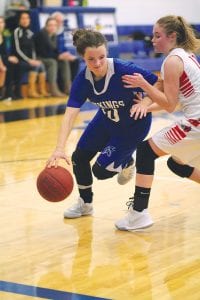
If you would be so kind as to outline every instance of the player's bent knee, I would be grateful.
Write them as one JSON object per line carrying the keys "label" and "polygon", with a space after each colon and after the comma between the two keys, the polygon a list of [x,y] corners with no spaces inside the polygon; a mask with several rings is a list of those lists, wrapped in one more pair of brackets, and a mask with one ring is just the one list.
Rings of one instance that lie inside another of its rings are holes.
{"label": "player's bent knee", "polygon": [[158,157],[152,149],[148,141],[143,141],[145,142],[140,143],[137,148],[136,161],[136,167],[137,173],[142,174],[149,175],[153,175],[154,173],[155,164],[154,162],[157,157],[158,159]]}
{"label": "player's bent knee", "polygon": [[101,166],[96,162],[95,163],[92,168],[92,171],[95,177],[100,180],[104,180],[112,177],[118,173],[116,172],[114,172],[106,170],[105,168]]}
{"label": "player's bent knee", "polygon": [[82,156],[79,150],[76,149],[72,154],[72,155],[71,159],[74,166],[80,163],[81,159],[81,155]]}
{"label": "player's bent knee", "polygon": [[184,178],[189,178],[192,174],[194,170],[194,167],[192,167],[188,165],[184,164],[185,165],[177,163],[171,156],[167,161],[167,165],[170,170],[177,175],[183,178],[186,177]]}
{"label": "player's bent knee", "polygon": [[94,153],[77,148],[73,153],[72,155],[72,159],[73,165],[82,164],[84,162],[89,162],[92,158],[94,155]]}

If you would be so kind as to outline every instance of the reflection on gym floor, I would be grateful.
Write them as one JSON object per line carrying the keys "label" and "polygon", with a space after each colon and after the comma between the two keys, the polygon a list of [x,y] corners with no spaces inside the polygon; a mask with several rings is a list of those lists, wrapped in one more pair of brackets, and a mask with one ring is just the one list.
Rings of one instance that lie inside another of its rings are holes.
{"label": "reflection on gym floor", "polygon": [[[30,100],[8,103],[0,103],[1,118],[0,131],[0,158],[1,162],[0,183],[1,206],[0,215],[1,232],[0,263],[0,300],[27,299],[74,299],[78,300],[87,299],[137,299],[141,300],[180,299],[196,300],[200,299],[199,281],[200,283],[199,234],[200,222],[199,215],[200,203],[199,199],[200,191],[199,185],[176,176],[167,169],[166,162],[167,158],[160,158],[156,163],[156,173],[150,203],[150,211],[155,223],[150,229],[134,233],[117,231],[114,227],[114,222],[124,215],[127,200],[132,196],[134,181],[124,186],[119,186],[114,178],[102,182],[94,179],[94,216],[71,220],[63,220],[63,211],[77,199],[78,194],[76,186],[68,199],[58,203],[51,203],[41,198],[36,189],[36,177],[44,167],[47,159],[55,147],[57,135],[65,108],[65,99],[59,100]],[[78,117],[66,148],[67,155],[71,156],[77,141],[85,127],[96,111],[91,104],[87,103]],[[173,115],[159,113],[154,116],[150,135],[173,119]],[[70,172],[73,168],[69,166]]]}

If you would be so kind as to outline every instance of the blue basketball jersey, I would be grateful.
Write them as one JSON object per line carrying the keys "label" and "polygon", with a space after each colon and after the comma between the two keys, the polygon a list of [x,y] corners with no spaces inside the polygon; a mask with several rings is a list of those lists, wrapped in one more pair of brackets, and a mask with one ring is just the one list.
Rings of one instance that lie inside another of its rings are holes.
{"label": "blue basketball jersey", "polygon": [[92,74],[87,67],[78,74],[73,83],[67,106],[72,107],[80,108],[87,99],[98,106],[100,109],[100,113],[106,124],[106,128],[112,133],[119,132],[123,132],[128,129],[128,127],[137,121],[130,117],[130,109],[133,105],[136,92],[143,91],[139,88],[124,88],[122,80],[122,76],[126,74],[141,73],[146,80],[151,84],[154,84],[157,80],[157,76],[149,71],[142,68],[129,61],[124,61],[117,59],[108,58],[108,70],[105,77],[98,81],[94,81]]}
{"label": "blue basketball jersey", "polygon": [[141,73],[150,84],[154,84],[157,80],[157,76],[137,66],[132,62],[127,62],[117,59],[108,59],[108,70],[106,76],[97,82],[94,81],[91,73],[87,67],[77,76],[73,83],[67,106],[72,107],[80,108],[87,99],[99,107],[98,112],[88,125],[77,144],[77,148],[92,151],[100,154],[97,158],[98,165],[110,171],[118,172],[126,166],[131,159],[133,153],[136,149],[137,145],[147,136],[151,123],[151,113],[148,113],[146,117],[136,120],[130,117],[130,109],[134,103],[135,93],[143,90],[138,88],[131,89],[123,87],[122,76],[126,74]]}

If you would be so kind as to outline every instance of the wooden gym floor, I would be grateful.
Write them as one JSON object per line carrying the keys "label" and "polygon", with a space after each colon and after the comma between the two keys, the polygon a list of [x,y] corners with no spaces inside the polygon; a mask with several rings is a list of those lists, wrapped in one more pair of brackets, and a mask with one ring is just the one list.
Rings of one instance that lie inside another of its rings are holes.
{"label": "wooden gym floor", "polygon": [[[166,157],[156,161],[156,173],[150,201],[150,211],[155,222],[154,226],[143,231],[133,233],[117,231],[114,227],[115,220],[124,216],[128,199],[133,193],[134,181],[124,186],[118,186],[115,178],[102,182],[94,180],[94,189],[95,195],[94,202],[95,212],[93,217],[85,217],[73,220],[63,220],[63,211],[75,201],[78,195],[76,186],[69,198],[59,203],[51,203],[41,198],[36,189],[36,179],[54,148],[65,105],[65,99],[29,100],[0,103],[0,158],[0,199],[1,203],[0,218],[1,235],[0,244],[0,300],[49,299],[73,299],[80,300],[84,299],[149,300],[168,300],[173,299],[200,300],[200,220],[199,216],[200,206],[200,186],[188,180],[179,178],[170,172],[166,166]],[[89,105],[81,112],[70,137],[66,151],[70,156],[82,131],[95,112]],[[171,121],[174,117],[164,113],[159,113],[154,116],[151,134]]]}

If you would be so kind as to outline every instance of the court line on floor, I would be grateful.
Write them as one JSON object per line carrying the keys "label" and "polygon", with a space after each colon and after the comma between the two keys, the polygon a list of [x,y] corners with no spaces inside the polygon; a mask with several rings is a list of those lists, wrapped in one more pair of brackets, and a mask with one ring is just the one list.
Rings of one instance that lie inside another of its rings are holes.
{"label": "court line on floor", "polygon": [[110,300],[107,298],[103,298],[72,293],[63,291],[45,288],[40,287],[21,284],[5,281],[0,281],[0,291],[17,294],[29,296],[55,300],[84,300]]}

